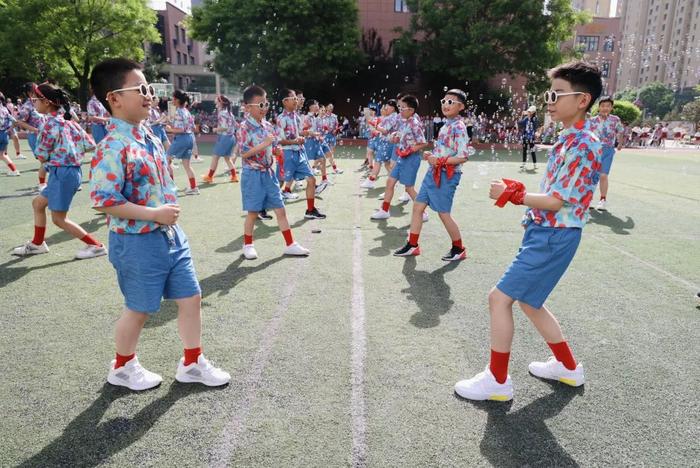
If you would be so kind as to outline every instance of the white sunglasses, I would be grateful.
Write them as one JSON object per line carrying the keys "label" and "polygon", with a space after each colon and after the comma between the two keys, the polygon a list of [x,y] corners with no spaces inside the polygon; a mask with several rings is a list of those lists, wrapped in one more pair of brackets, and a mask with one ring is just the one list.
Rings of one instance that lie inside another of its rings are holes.
{"label": "white sunglasses", "polygon": [[440,101],[441,105],[448,105],[450,106],[455,103],[461,103],[461,101],[450,99],[441,99]]}
{"label": "white sunglasses", "polygon": [[558,93],[555,91],[544,91],[544,102],[547,104],[552,104],[556,103],[559,97],[567,96],[570,95],[587,94],[589,93],[578,92]]}
{"label": "white sunglasses", "polygon": [[130,87],[117,89],[109,92],[114,93],[134,90],[138,91],[141,96],[152,99],[156,96],[155,88],[151,85],[141,84],[141,85]]}

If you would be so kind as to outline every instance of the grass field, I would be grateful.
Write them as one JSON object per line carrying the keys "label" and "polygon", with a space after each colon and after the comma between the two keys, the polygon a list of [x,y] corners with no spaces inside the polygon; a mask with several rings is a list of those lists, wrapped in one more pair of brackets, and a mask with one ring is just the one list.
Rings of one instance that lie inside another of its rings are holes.
{"label": "grass field", "polygon": [[[197,197],[183,197],[181,224],[189,236],[203,292],[205,354],[233,375],[229,387],[213,390],[175,383],[174,374],[181,353],[174,304],[166,302],[144,331],[139,348],[140,362],[165,378],[161,387],[138,395],[106,384],[107,367],[113,355],[113,326],[122,304],[113,269],[105,257],[80,262],[72,259],[81,243],[48,226],[49,254],[23,260],[10,256],[9,250],[32,236],[30,187],[36,184],[36,161],[17,161],[22,177],[0,179],[0,280],[2,377],[0,381],[0,466],[349,466],[700,466],[698,390],[700,386],[700,314],[693,297],[700,284],[700,153],[687,151],[622,151],[612,170],[609,213],[594,212],[572,265],[548,302],[587,373],[587,385],[577,390],[529,377],[527,363],[547,357],[549,350],[521,313],[516,312],[516,333],[510,370],[517,391],[513,403],[474,404],[453,396],[453,383],[482,370],[488,357],[487,294],[516,253],[522,235],[519,207],[496,208],[487,197],[488,181],[495,177],[518,177],[533,189],[542,173],[518,173],[517,153],[483,151],[467,164],[453,209],[470,256],[465,262],[445,264],[440,259],[450,242],[434,214],[421,235],[422,256],[405,260],[390,255],[404,243],[411,205],[394,205],[388,222],[369,221],[381,190],[358,190],[361,149],[338,149],[344,170],[318,202],[328,220],[304,222],[304,200],[287,205],[296,239],[313,251],[308,259],[282,258],[283,240],[274,222],[259,223],[254,234],[259,260],[241,260],[242,222],[240,188],[220,176]],[[75,197],[70,216],[103,241],[107,239],[105,219],[90,210],[87,189]]]}

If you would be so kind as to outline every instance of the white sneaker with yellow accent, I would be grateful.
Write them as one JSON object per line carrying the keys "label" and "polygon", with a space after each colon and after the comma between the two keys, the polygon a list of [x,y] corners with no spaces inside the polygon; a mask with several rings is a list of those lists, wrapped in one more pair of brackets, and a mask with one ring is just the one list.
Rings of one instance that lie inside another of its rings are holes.
{"label": "white sneaker with yellow accent", "polygon": [[584,384],[585,380],[583,367],[581,363],[578,364],[575,370],[569,370],[560,362],[551,356],[546,362],[533,362],[529,364],[528,368],[531,374],[540,378],[554,380],[558,381],[573,387],[578,387]]}
{"label": "white sneaker with yellow accent", "polygon": [[513,397],[513,387],[510,375],[508,375],[506,381],[502,384],[498,383],[488,367],[483,371],[470,379],[462,380],[456,383],[454,391],[461,397],[466,399],[478,401],[490,400],[497,401],[510,401]]}

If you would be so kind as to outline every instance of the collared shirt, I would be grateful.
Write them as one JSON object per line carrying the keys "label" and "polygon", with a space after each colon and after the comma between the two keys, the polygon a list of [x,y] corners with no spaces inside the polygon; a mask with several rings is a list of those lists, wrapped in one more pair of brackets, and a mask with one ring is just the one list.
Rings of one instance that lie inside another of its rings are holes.
{"label": "collared shirt", "polygon": [[150,126],[157,125],[161,125],[162,123],[163,122],[158,122],[162,117],[162,112],[157,108],[151,107],[149,110],[148,120],[147,118],[146,123]]}
{"label": "collared shirt", "polygon": [[382,139],[387,140],[390,138],[391,134],[399,130],[400,124],[402,119],[398,113],[394,112],[387,116],[381,117],[379,126],[388,132],[386,135],[382,135]]}
{"label": "collared shirt", "polygon": [[39,129],[43,124],[45,120],[45,116],[39,113],[35,108],[31,100],[28,99],[20,106],[18,115],[20,120],[35,128]]}
{"label": "collared shirt", "polygon": [[225,109],[218,112],[217,121],[217,127],[225,129],[219,133],[229,136],[236,136],[238,124],[230,111]]}
{"label": "collared shirt", "polygon": [[[271,124],[264,119],[260,122],[257,121],[248,114],[238,128],[237,140],[240,145],[241,154],[246,153],[256,146],[264,142],[270,136],[276,139],[275,129]],[[274,143],[260,152],[242,160],[243,167],[251,168],[256,170],[267,171],[271,170],[274,161],[273,152]]]}
{"label": "collared shirt", "polygon": [[[447,120],[441,128],[432,153],[437,158],[449,157],[468,158],[473,153],[473,149],[469,145],[469,139],[464,121],[458,117]],[[461,172],[461,164],[455,165],[455,172]]]}
{"label": "collared shirt", "polygon": [[[130,202],[142,206],[156,208],[166,204],[177,204],[177,188],[169,173],[166,154],[159,138],[155,137],[145,125],[135,126],[117,118],[112,118],[108,125],[108,135],[99,143],[91,162],[90,185],[90,197],[95,208],[117,206]],[[161,227],[157,222],[128,219],[109,216],[109,229],[120,234],[136,234],[152,232]]]}
{"label": "collared shirt", "polygon": [[[282,139],[287,140],[294,140],[302,135],[302,120],[300,115],[295,112],[290,112],[285,110],[281,114],[277,116],[277,126],[281,131]],[[301,146],[297,144],[292,144],[290,145],[282,145],[282,149],[293,150],[300,150]]]}
{"label": "collared shirt", "polygon": [[406,119],[401,118],[399,126],[399,139],[398,148],[402,151],[414,145],[426,143],[422,121],[418,115],[414,113],[410,118]]}
{"label": "collared shirt", "polygon": [[328,133],[332,133],[335,134],[335,133],[338,128],[338,118],[336,114],[332,113],[327,116],[328,126]]}
{"label": "collared shirt", "polygon": [[540,184],[540,192],[563,200],[564,204],[560,210],[552,211],[533,208],[527,210],[525,219],[526,223],[531,220],[545,227],[568,228],[581,228],[586,224],[588,217],[588,209],[598,182],[602,155],[602,146],[598,137],[591,131],[590,122],[581,120],[572,127],[565,129],[561,132],[556,142],[550,151],[546,172]]}
{"label": "collared shirt", "polygon": [[598,137],[603,145],[613,147],[618,136],[625,130],[619,117],[615,115],[608,115],[607,118],[603,118],[600,114],[589,119],[591,131],[593,131]]}
{"label": "collared shirt", "polygon": [[[303,117],[303,129],[308,130],[315,133],[320,131],[320,118],[316,115],[310,112]],[[317,139],[315,136],[310,136],[306,138]]]}
{"label": "collared shirt", "polygon": [[70,120],[65,120],[62,113],[53,113],[48,115],[38,134],[34,153],[38,160],[48,166],[64,167],[69,166],[80,166],[81,162],[86,151],[96,145],[93,139],[77,122]]}
{"label": "collared shirt", "polygon": [[177,109],[174,119],[171,124],[173,128],[183,129],[185,133],[193,133],[195,128],[195,122],[194,118],[187,108],[181,107]]}
{"label": "collared shirt", "polygon": [[110,114],[99,100],[93,95],[90,99],[87,104],[87,113],[89,117],[110,118]]}
{"label": "collared shirt", "polygon": [[4,106],[0,104],[0,131],[7,131],[12,128],[16,120],[12,115],[8,109]]}

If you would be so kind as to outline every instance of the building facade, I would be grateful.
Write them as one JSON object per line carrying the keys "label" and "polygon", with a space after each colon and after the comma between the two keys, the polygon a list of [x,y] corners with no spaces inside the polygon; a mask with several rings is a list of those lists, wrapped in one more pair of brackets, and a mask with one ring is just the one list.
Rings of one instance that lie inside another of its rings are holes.
{"label": "building facade", "polygon": [[695,86],[700,82],[700,0],[620,0],[622,39],[618,81],[618,90],[640,88],[652,82],[659,81],[671,87],[674,91]]}

